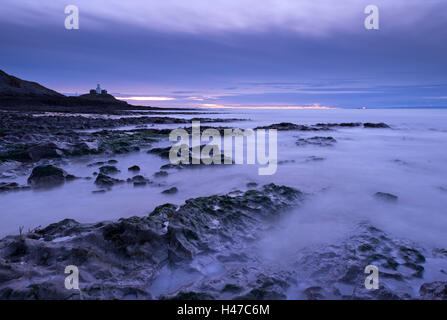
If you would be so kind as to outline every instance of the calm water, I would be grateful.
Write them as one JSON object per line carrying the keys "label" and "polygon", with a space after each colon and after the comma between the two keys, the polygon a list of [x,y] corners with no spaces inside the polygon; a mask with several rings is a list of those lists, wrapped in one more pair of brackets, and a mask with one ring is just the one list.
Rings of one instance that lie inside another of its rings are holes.
{"label": "calm water", "polygon": [[[141,167],[141,174],[153,180],[155,184],[142,188],[134,188],[132,184],[122,184],[103,194],[91,194],[96,188],[92,180],[76,180],[58,188],[42,191],[29,191],[0,194],[0,235],[15,234],[22,225],[26,229],[46,225],[68,217],[83,222],[110,220],[137,215],[147,215],[158,205],[168,202],[181,204],[188,198],[217,194],[223,194],[236,189],[245,189],[248,182],[263,184],[272,182],[297,188],[309,194],[308,199],[302,207],[295,209],[288,219],[281,236],[273,234],[266,238],[266,246],[281,254],[292,248],[333,240],[348,233],[358,221],[368,220],[378,227],[395,235],[417,241],[420,245],[443,246],[447,243],[447,154],[447,110],[225,110],[225,115],[205,115],[211,117],[248,118],[252,120],[221,125],[248,128],[280,122],[292,122],[302,124],[314,124],[320,122],[386,122],[394,129],[345,128],[332,132],[278,132],[278,161],[290,161],[278,166],[276,174],[271,176],[259,176],[257,165],[214,166],[188,170],[170,170],[169,176],[162,178],[153,178],[153,174],[168,161],[142,151],[138,153],[108,157],[98,156],[78,158],[57,164],[70,173],[84,177],[91,176],[98,167],[87,167],[88,163],[103,160],[118,159],[117,167],[122,171],[116,177],[123,179],[133,176],[126,169],[134,164]],[[294,143],[298,139],[317,135],[334,137],[338,142],[332,147],[307,146],[299,147]],[[382,203],[373,197],[376,191],[387,192],[400,196],[397,204]],[[180,191],[173,195],[163,195],[161,191],[175,185]],[[23,175],[10,180],[25,183],[30,171]],[[311,156],[324,157],[324,161],[308,161]],[[175,128],[180,125],[158,126]],[[167,140],[160,145],[169,145]]]}

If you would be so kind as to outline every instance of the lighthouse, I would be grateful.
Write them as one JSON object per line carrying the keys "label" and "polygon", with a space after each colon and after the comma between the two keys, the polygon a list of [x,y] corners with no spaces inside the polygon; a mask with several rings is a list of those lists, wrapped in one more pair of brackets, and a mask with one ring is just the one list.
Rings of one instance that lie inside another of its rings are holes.
{"label": "lighthouse", "polygon": [[98,83],[96,88],[96,92],[97,94],[101,94],[101,88],[99,83]]}

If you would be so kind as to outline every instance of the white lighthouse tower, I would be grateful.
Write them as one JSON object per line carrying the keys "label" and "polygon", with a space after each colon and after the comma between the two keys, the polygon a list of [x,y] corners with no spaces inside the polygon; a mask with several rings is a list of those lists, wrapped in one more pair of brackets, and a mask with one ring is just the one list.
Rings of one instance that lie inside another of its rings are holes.
{"label": "white lighthouse tower", "polygon": [[101,88],[99,83],[98,83],[96,88],[96,92],[97,94],[101,94]]}

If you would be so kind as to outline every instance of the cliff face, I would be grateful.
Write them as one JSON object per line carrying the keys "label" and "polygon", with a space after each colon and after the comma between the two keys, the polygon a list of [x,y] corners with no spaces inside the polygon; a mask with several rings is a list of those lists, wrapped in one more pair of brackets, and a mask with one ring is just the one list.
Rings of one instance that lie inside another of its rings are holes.
{"label": "cliff face", "polygon": [[0,71],[0,96],[33,96],[56,97],[64,97],[63,95],[53,90],[47,88],[35,82],[28,81],[20,79],[16,77],[10,75],[1,70]]}
{"label": "cliff face", "polygon": [[108,107],[125,107],[129,105],[126,102],[115,99],[112,95],[92,95],[88,94],[77,97],[68,97],[53,90],[47,88],[35,82],[28,81],[12,76],[1,70],[0,71],[0,108],[11,110],[33,110],[37,109],[42,111],[48,107],[52,107],[50,111],[54,111],[54,107],[69,109],[75,109],[78,107]]}

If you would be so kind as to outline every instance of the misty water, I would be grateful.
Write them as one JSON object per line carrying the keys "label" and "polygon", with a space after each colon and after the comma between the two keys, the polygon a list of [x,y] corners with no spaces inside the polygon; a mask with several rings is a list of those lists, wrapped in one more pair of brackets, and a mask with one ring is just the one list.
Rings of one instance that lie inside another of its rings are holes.
{"label": "misty water", "polygon": [[[311,245],[335,241],[346,236],[360,221],[369,221],[375,226],[395,236],[411,240],[428,247],[446,247],[447,238],[447,110],[385,110],[225,110],[223,114],[210,114],[205,117],[245,118],[251,120],[210,125],[249,128],[283,122],[303,124],[354,122],[386,122],[392,129],[362,128],[338,128],[333,131],[312,132],[288,131],[278,132],[278,169],[273,176],[259,176],[257,165],[235,165],[203,166],[194,169],[170,170],[167,177],[155,178],[153,174],[169,161],[155,155],[146,153],[146,149],[134,153],[109,156],[99,155],[53,161],[69,173],[81,177],[92,176],[92,180],[75,180],[57,188],[6,193],[0,194],[0,235],[17,234],[21,225],[27,230],[69,218],[82,222],[92,222],[147,215],[157,206],[164,203],[182,204],[186,199],[247,189],[246,184],[253,181],[261,185],[271,182],[296,188],[308,194],[304,204],[291,211],[275,230],[265,235],[262,245],[266,259],[274,259]],[[121,172],[114,177],[125,179],[134,176],[126,168],[137,164],[141,169],[140,174],[152,180],[154,184],[137,188],[130,184],[120,184],[103,194],[94,194],[95,187],[93,172],[99,169],[86,164],[115,158]],[[332,146],[296,146],[296,139],[314,136],[331,136],[338,141]],[[400,197],[396,203],[383,202],[373,197],[376,192],[390,193]],[[25,184],[32,167],[22,175],[1,180]],[[174,186],[178,188],[179,193],[167,195],[160,192]],[[155,128],[176,128],[184,125],[156,125]],[[189,119],[198,115],[172,115]],[[170,145],[167,140],[152,147]],[[325,159],[315,161],[313,157]],[[2,167],[2,173],[8,168]]]}

